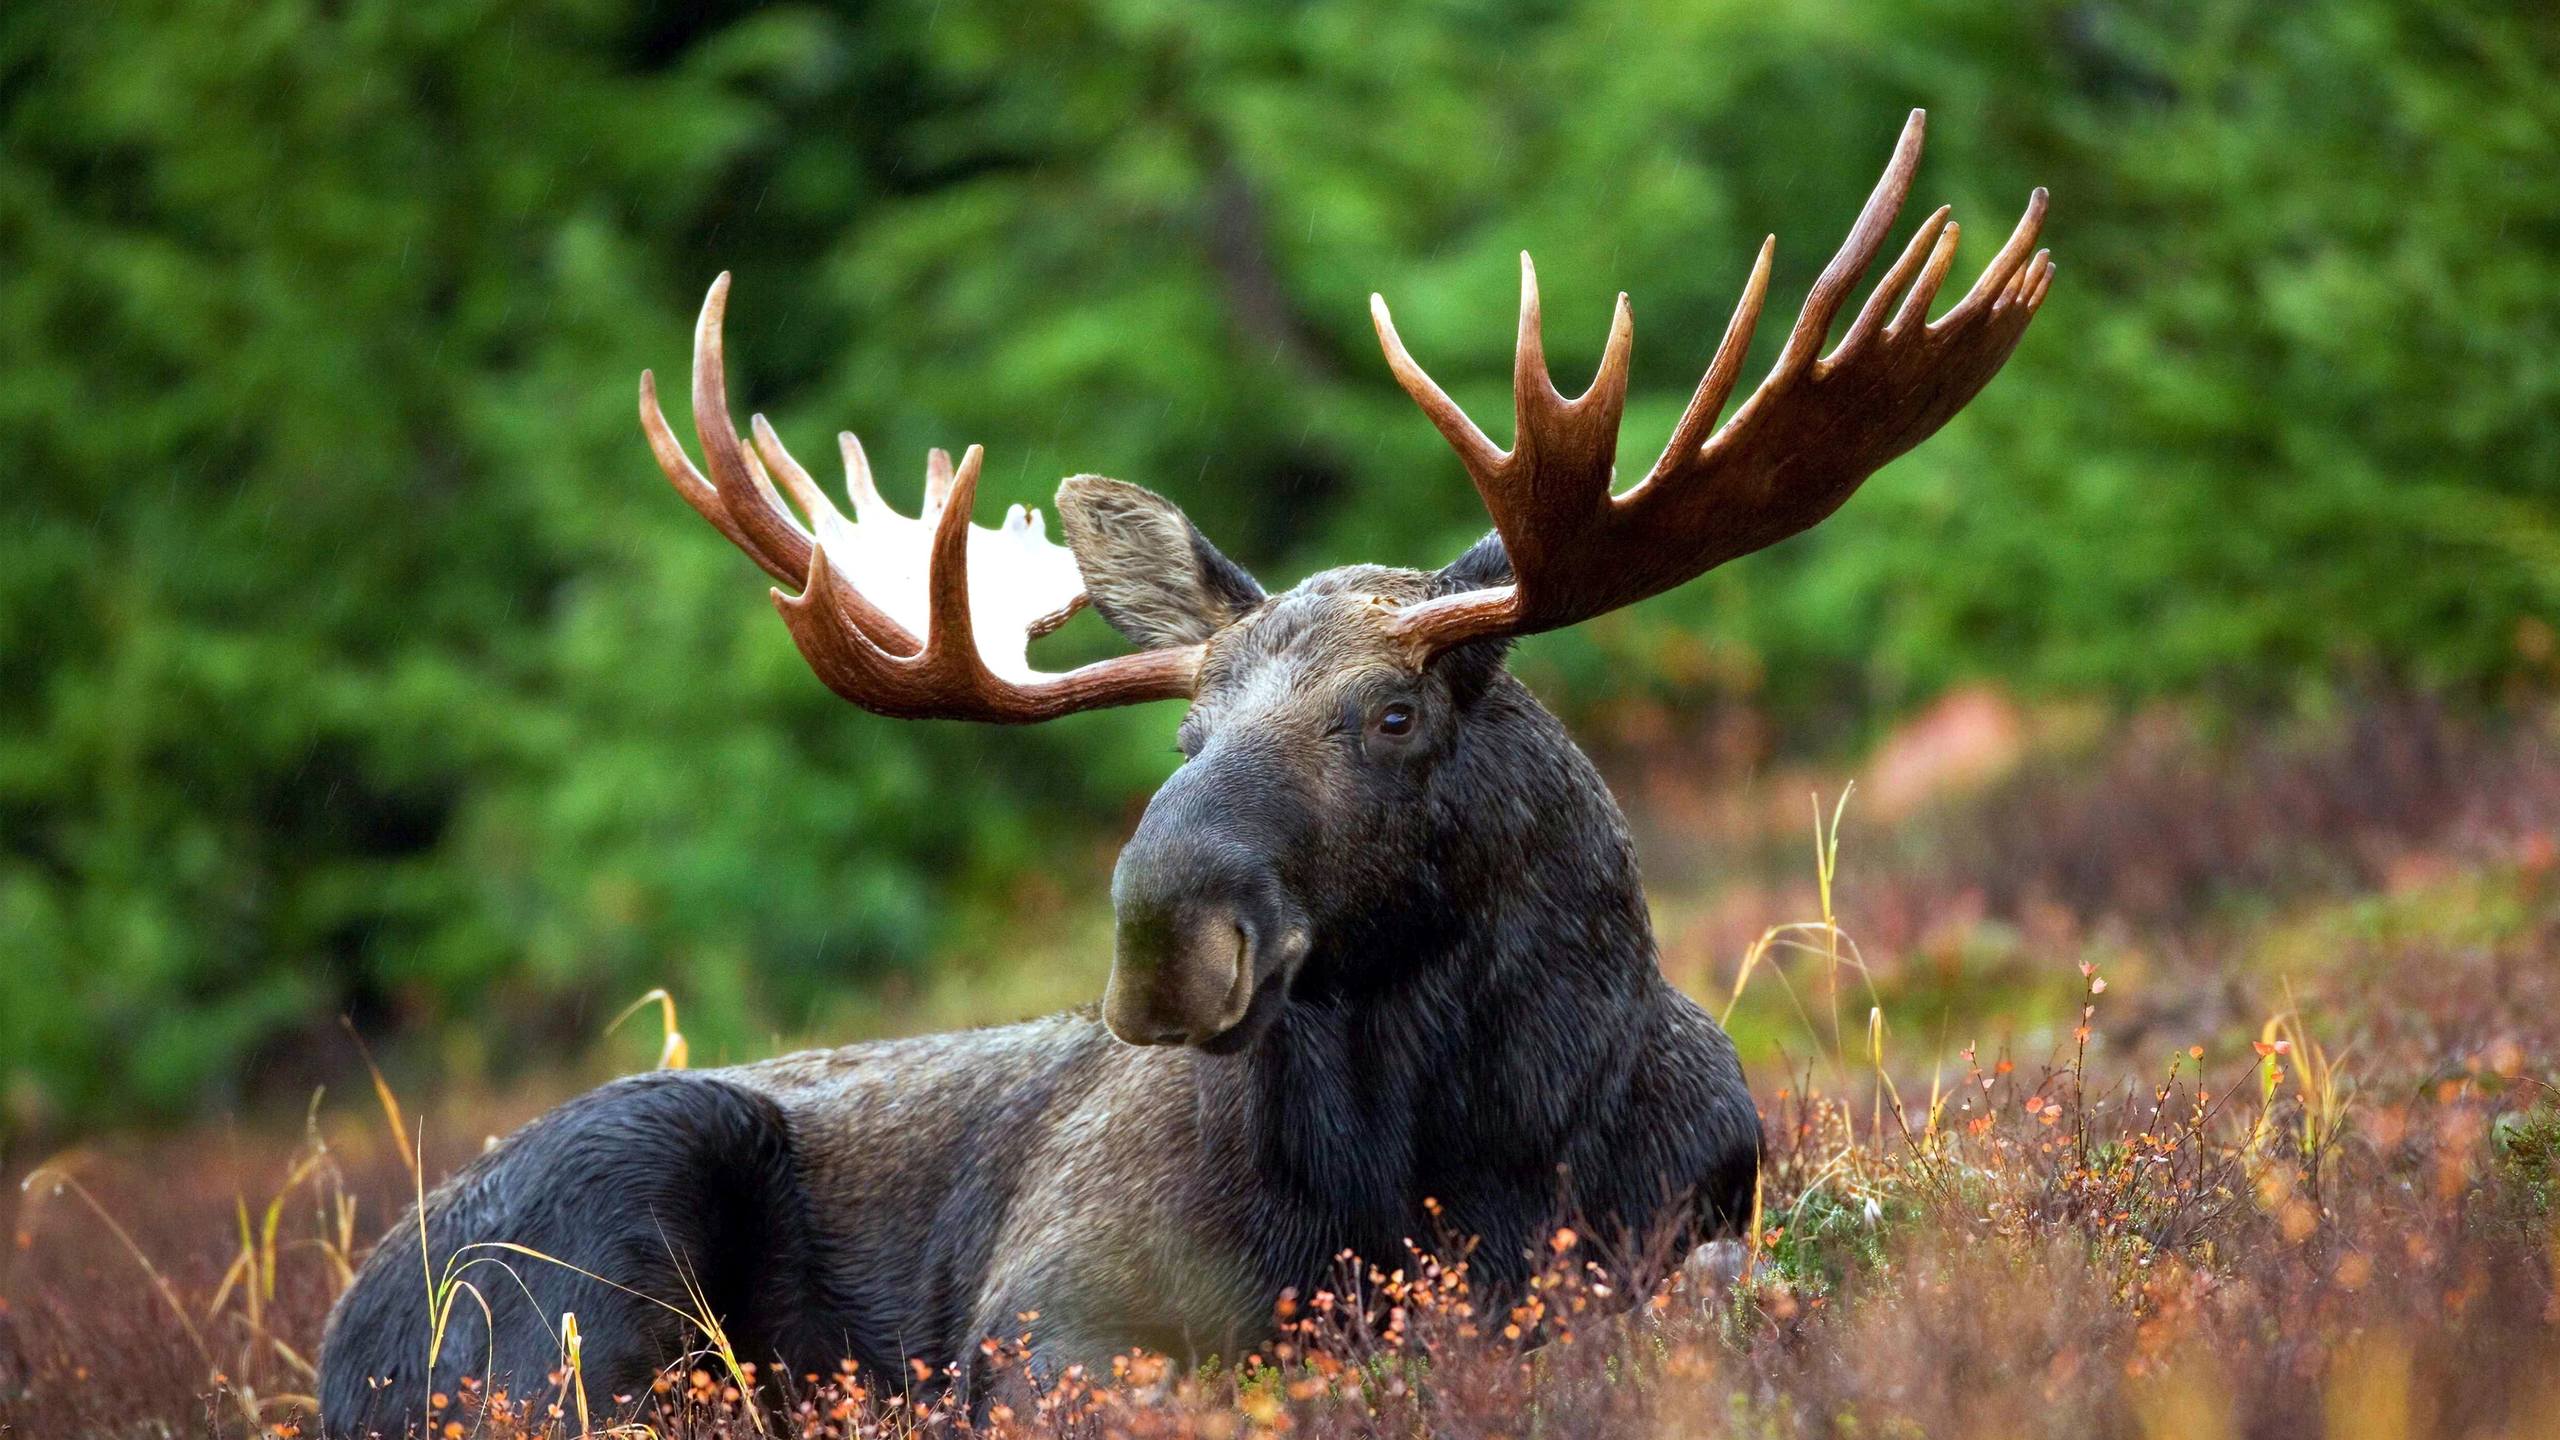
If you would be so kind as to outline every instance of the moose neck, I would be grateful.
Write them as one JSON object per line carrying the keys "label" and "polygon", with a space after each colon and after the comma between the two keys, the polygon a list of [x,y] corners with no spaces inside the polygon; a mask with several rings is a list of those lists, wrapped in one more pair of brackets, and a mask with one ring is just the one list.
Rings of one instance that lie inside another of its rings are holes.
{"label": "moose neck", "polygon": [[[1321,937],[1307,973],[1325,978],[1297,996],[1257,1047],[1231,1065],[1210,1062],[1202,1077],[1227,1103],[1203,1110],[1233,1118],[1238,1156],[1300,1212],[1315,1211],[1333,1232],[1367,1236],[1368,1248],[1413,1233],[1414,1208],[1425,1194],[1458,1208],[1511,1210],[1553,1199],[1570,1145],[1605,1135],[1665,992],[1626,824],[1593,766],[1527,691],[1506,676],[1496,681],[1438,781],[1433,850],[1407,905],[1347,932]],[[1479,1213],[1458,1218],[1483,1230],[1495,1219]]]}

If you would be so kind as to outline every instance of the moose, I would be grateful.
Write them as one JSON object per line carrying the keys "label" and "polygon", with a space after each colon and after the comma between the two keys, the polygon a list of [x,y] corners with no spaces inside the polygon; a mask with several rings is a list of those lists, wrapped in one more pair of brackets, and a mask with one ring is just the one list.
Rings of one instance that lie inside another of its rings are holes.
{"label": "moose", "polygon": [[[798,649],[829,689],[877,716],[1030,723],[1101,707],[1184,699],[1179,766],[1148,804],[1114,871],[1115,954],[1100,1005],[1025,1023],[620,1079],[566,1103],[485,1151],[398,1221],[332,1313],[319,1369],[326,1429],[342,1437],[410,1429],[466,1373],[525,1395],[562,1366],[562,1315],[576,1315],[588,1392],[635,1396],[716,1324],[732,1353],[798,1373],[844,1360],[921,1385],[977,1384],[981,1339],[1028,1331],[1034,1376],[1141,1348],[1181,1357],[1233,1352],[1267,1334],[1278,1299],[1326,1285],[1344,1253],[1389,1258],[1437,1230],[1473,1237],[1472,1282],[1497,1294],[1523,1286],[1555,1224],[1697,1245],[1747,1222],[1758,1176],[1760,1125],[1729,1038],[1661,974],[1628,826],[1592,764],[1505,666],[1509,642],[1628,606],[1815,525],[1880,467],[1927,438],[1989,383],[2047,296],[2043,189],[1967,295],[1930,320],[1960,233],[1944,207],[1923,222],[1826,356],[1832,325],[1885,243],[1918,168],[1925,117],[1915,110],[1854,228],[1812,287],[1770,373],[1719,429],[1769,289],[1772,236],[1661,458],[1630,488],[1613,487],[1633,328],[1623,294],[1591,387],[1567,400],[1543,360],[1536,274],[1523,255],[1511,449],[1500,449],[1412,359],[1378,296],[1371,313],[1390,370],[1458,454],[1494,530],[1437,572],[1350,564],[1270,594],[1158,494],[1094,475],[1066,479],[1055,498],[1065,546],[1020,506],[995,530],[971,522],[983,451],[932,456],[919,518],[888,506],[853,435],[840,437],[854,515],[844,516],[758,415],[742,440],[726,404],[722,329],[729,277],[714,282],[696,328],[691,400],[707,479],[672,433],[644,373],[639,418],[678,495],[780,584],[772,597]],[[1033,670],[1027,646],[1088,602],[1135,650],[1057,675]],[[514,1272],[437,1311],[434,1280],[478,1254]]]}

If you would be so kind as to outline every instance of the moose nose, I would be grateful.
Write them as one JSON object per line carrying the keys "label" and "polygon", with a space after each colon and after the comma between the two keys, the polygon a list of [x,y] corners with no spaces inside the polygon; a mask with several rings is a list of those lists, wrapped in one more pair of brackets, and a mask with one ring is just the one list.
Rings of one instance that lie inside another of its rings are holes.
{"label": "moose nose", "polygon": [[1122,854],[1114,876],[1115,956],[1102,1007],[1105,1024],[1127,1043],[1208,1045],[1237,1031],[1254,1008],[1258,993],[1292,968],[1306,945],[1307,927],[1268,860],[1265,847],[1230,824],[1209,824],[1189,806],[1166,807],[1162,793]]}
{"label": "moose nose", "polygon": [[1119,915],[1115,960],[1103,1002],[1105,1025],[1124,1042],[1146,1045],[1198,1044],[1240,1024],[1251,1005],[1256,984],[1257,927],[1229,903],[1214,901],[1124,904]]}

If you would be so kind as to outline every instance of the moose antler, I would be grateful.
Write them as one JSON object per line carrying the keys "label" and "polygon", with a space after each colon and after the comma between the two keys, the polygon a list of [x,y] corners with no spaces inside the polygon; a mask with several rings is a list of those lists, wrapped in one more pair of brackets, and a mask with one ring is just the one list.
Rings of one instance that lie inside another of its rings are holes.
{"label": "moose antler", "polygon": [[1798,533],[1831,514],[1871,473],[1931,435],[1995,375],[2046,295],[2053,268],[2047,252],[2030,253],[2047,209],[2046,191],[2036,188],[2016,229],[1965,298],[1935,323],[1926,315],[1953,261],[1959,230],[1944,206],[1923,223],[1828,357],[1815,358],[1837,314],[1878,253],[1908,192],[1921,155],[1925,112],[1914,110],[1855,227],[1811,290],[1775,367],[1726,425],[1709,435],[1737,379],[1765,298],[1776,237],[1766,241],[1715,356],[1663,453],[1640,484],[1613,496],[1613,466],[1628,380],[1633,319],[1621,293],[1597,378],[1572,401],[1555,391],[1543,357],[1536,277],[1525,252],[1515,375],[1516,443],[1500,451],[1406,352],[1381,297],[1372,295],[1373,320],[1394,375],[1460,455],[1509,555],[1514,583],[1432,599],[1400,610],[1389,623],[1419,658],[1471,639],[1553,630],[1669,590],[1720,564]]}
{"label": "moose antler", "polygon": [[[1107,659],[1058,676],[1034,672],[1026,662],[1027,641],[1064,623],[1085,600],[1081,577],[1068,551],[1048,541],[1039,515],[1015,506],[1000,532],[969,523],[984,452],[972,444],[955,469],[945,451],[930,452],[924,508],[915,520],[897,514],[880,495],[859,441],[849,432],[839,436],[856,516],[848,521],[760,415],[753,417],[753,452],[737,436],[726,402],[722,328],[730,280],[724,272],[710,288],[696,331],[692,399],[697,435],[712,476],[697,471],[662,414],[651,372],[640,379],[639,411],[652,451],[680,496],[768,574],[799,592],[772,591],[775,603],[804,657],[830,690],[883,716],[1024,723],[1082,710],[1190,695],[1201,652],[1198,646],[1161,649]],[[775,489],[774,476],[812,518],[815,536],[798,522]],[[972,564],[999,572],[995,586],[972,588]]]}

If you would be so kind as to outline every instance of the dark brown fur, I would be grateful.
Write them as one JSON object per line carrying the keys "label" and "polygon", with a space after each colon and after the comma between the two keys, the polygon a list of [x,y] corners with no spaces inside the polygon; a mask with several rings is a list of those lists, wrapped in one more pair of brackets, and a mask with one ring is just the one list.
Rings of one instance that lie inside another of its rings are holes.
{"label": "dark brown fur", "polygon": [[[1096,1363],[1132,1346],[1198,1356],[1259,1336],[1281,1291],[1326,1285],[1343,1250],[1390,1258],[1441,1229],[1481,1237],[1474,1271],[1495,1294],[1518,1285],[1551,1226],[1570,1215],[1608,1237],[1711,1233],[1743,1218],[1757,1173],[1758,1123],[1728,1040],[1660,975],[1627,827],[1593,768],[1485,643],[1406,669],[1379,624],[1388,606],[1504,578],[1503,552],[1489,540],[1440,575],[1351,566],[1270,599],[1154,495],[1080,477],[1059,501],[1098,609],[1144,646],[1208,639],[1198,697],[1180,730],[1186,762],[1151,803],[1114,879],[1121,935],[1105,1006],[1013,1026],[802,1054],[716,1072],[640,1076],[596,1090],[518,1132],[428,1198],[426,1251],[438,1269],[475,1241],[520,1243],[659,1299],[705,1294],[746,1357],[821,1369],[848,1355],[879,1373],[968,1364],[981,1337],[1030,1327],[1038,1364]],[[641,1393],[653,1371],[699,1343],[679,1317],[574,1272],[508,1255],[524,1285],[477,1270],[495,1325],[464,1301],[432,1376],[417,1217],[380,1245],[331,1321],[321,1393],[333,1434],[412,1425],[427,1393],[483,1366],[521,1388],[557,1366],[560,1311],[579,1312],[590,1393]]]}

